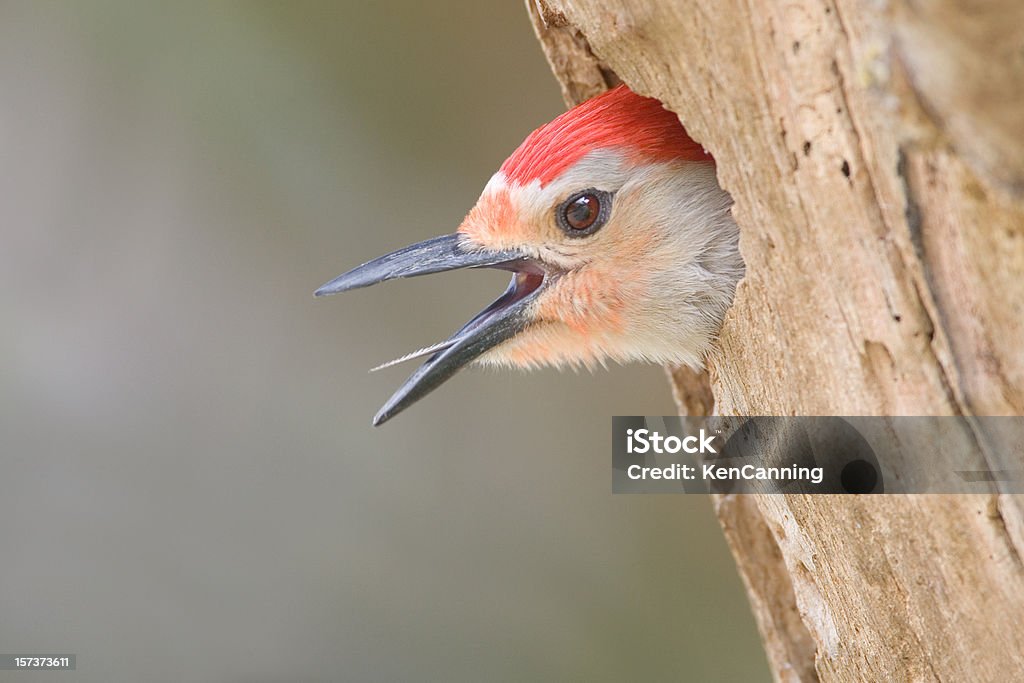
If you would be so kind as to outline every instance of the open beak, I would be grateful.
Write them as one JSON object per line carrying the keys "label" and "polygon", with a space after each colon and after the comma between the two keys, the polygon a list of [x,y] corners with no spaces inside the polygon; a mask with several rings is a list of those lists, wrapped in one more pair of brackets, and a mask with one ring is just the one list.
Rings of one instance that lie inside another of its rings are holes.
{"label": "open beak", "polygon": [[437,350],[412,374],[384,405],[373,419],[374,426],[380,425],[428,394],[476,358],[524,330],[530,323],[529,307],[545,283],[544,270],[532,259],[518,251],[490,251],[464,247],[464,237],[456,233],[417,243],[368,262],[334,279],[316,290],[315,296],[323,296],[368,286],[388,280],[422,275],[464,268],[495,268],[512,271],[514,275],[505,293],[474,317],[446,341],[432,348]]}

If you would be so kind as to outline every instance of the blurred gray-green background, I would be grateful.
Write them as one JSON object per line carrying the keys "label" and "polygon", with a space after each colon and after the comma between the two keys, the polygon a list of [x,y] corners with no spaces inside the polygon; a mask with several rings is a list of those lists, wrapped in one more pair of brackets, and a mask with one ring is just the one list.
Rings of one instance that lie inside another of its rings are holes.
{"label": "blurred gray-green background", "polygon": [[506,275],[478,270],[391,284],[326,300],[313,300],[312,289],[359,262],[399,246],[454,229],[492,172],[528,131],[563,110],[558,93],[520,2],[150,3],[4,1],[0,10],[0,653],[77,653],[77,673],[0,673],[0,680],[65,681],[763,680],[768,673],[739,580],[705,497],[610,495],[610,415],[671,413],[675,410],[659,367],[628,367],[595,374],[466,372],[380,430],[369,419],[414,365],[368,374],[367,368],[445,336],[504,289]]}

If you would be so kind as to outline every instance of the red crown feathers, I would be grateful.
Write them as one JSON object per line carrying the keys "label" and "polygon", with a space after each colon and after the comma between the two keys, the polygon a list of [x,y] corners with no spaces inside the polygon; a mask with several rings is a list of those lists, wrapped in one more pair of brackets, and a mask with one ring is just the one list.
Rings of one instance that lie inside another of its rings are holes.
{"label": "red crown feathers", "polygon": [[693,161],[713,161],[712,157],[697,143],[690,138],[674,113],[665,109],[658,100],[637,95],[623,84],[579,105],[532,132],[500,168],[508,181],[524,185],[537,178],[544,186],[590,152],[599,149],[613,148],[621,150],[638,163],[678,160]]}

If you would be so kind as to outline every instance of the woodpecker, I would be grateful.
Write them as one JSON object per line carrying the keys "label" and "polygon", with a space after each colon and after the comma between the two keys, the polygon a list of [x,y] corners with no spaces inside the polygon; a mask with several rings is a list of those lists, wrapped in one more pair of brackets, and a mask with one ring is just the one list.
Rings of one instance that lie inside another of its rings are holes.
{"label": "woodpecker", "polygon": [[456,232],[408,246],[354,268],[315,290],[318,297],[390,280],[464,268],[494,268],[513,272],[506,291],[447,340],[392,362],[429,356],[376,414],[372,424],[379,425],[413,404],[470,363],[524,368],[604,365],[609,361],[683,364],[699,369],[722,322],[744,268],[738,249],[738,230],[731,214],[731,198],[717,183],[713,158],[687,134],[677,117],[655,100],[620,86],[580,104],[531,133],[494,174]]}

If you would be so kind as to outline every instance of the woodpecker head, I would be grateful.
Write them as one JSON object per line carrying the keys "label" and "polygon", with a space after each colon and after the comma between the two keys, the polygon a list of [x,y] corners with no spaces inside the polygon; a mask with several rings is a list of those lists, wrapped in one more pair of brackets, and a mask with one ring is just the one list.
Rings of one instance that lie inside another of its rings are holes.
{"label": "woodpecker head", "polygon": [[700,366],[731,302],[744,268],[737,248],[738,232],[730,213],[731,199],[717,184],[713,159],[687,135],[677,117],[655,101],[621,86],[581,104],[533,132],[501,166],[455,233],[417,243],[359,266],[317,289],[317,296],[368,286],[382,281],[463,268],[499,268],[514,273],[507,291],[447,340],[399,360],[430,355],[375,416],[377,426],[421,398],[471,362],[529,368],[546,365],[592,366],[610,361],[642,361]]}

